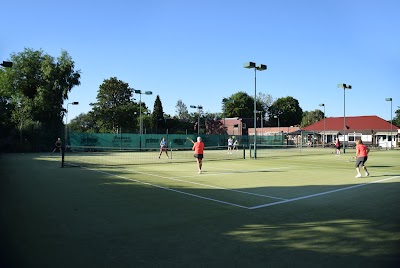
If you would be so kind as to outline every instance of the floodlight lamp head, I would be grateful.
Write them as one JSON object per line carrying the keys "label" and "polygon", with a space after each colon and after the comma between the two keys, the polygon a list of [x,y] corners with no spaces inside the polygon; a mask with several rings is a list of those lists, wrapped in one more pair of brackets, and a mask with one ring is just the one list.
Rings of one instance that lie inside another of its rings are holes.
{"label": "floodlight lamp head", "polygon": [[203,107],[201,106],[197,106],[198,109],[203,109]]}
{"label": "floodlight lamp head", "polygon": [[256,68],[256,63],[252,62],[247,62],[243,64],[243,67],[246,68]]}
{"label": "floodlight lamp head", "polygon": [[7,61],[2,61],[4,62],[0,64],[1,66],[9,68],[13,66],[13,62]]}
{"label": "floodlight lamp head", "polygon": [[344,90],[348,89],[352,89],[352,86],[350,85],[348,85],[344,83],[340,84],[338,84],[337,87],[339,88],[343,88]]}
{"label": "floodlight lamp head", "polygon": [[80,103],[78,102],[73,102],[70,104],[74,105],[78,105]]}
{"label": "floodlight lamp head", "polygon": [[141,90],[134,90],[134,93],[139,94],[141,94]]}
{"label": "floodlight lamp head", "polygon": [[190,105],[190,108],[198,108],[196,106],[192,105]]}
{"label": "floodlight lamp head", "polygon": [[338,89],[339,88],[341,88],[345,89],[346,88],[346,84],[342,84],[344,83],[340,84],[337,84]]}
{"label": "floodlight lamp head", "polygon": [[319,106],[325,106],[325,104],[321,103],[323,104],[319,104]]}
{"label": "floodlight lamp head", "polygon": [[145,94],[148,95],[152,95],[152,91],[145,91]]}
{"label": "floodlight lamp head", "polygon": [[267,65],[261,64],[260,64],[255,68],[260,71],[267,70]]}
{"label": "floodlight lamp head", "polygon": [[392,101],[392,98],[386,98],[385,101]]}

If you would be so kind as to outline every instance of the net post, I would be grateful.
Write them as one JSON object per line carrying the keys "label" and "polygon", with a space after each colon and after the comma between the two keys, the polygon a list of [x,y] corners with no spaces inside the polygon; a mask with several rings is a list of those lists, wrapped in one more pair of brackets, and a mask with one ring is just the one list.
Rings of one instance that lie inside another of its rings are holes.
{"label": "net post", "polygon": [[249,155],[251,159],[252,157],[252,152],[251,145],[249,142]]}
{"label": "net post", "polygon": [[[170,147],[169,145],[170,153],[170,160],[172,160],[172,153],[173,151],[172,146],[172,142],[170,142]],[[168,150],[168,149],[167,148],[167,150]]]}
{"label": "net post", "polygon": [[246,159],[245,154],[245,145],[242,145],[243,149],[243,159]]}
{"label": "net post", "polygon": [[62,154],[61,161],[61,165],[62,169],[64,166],[65,152],[65,145],[62,145],[60,149],[61,149],[61,156]]}

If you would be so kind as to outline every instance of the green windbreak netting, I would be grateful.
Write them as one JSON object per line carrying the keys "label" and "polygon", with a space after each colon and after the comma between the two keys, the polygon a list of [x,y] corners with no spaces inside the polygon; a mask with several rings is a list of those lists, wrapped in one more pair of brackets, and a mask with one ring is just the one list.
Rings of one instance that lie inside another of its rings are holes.
{"label": "green windbreak netting", "polygon": [[[192,144],[188,139],[196,140],[197,135],[189,134],[190,135],[178,134],[139,134],[121,133],[117,134],[103,133],[86,133],[70,132],[69,137],[68,146],[75,147],[97,147],[128,148],[137,148],[150,149],[159,148],[160,140],[164,137],[167,141],[168,147],[173,148],[187,148],[192,146]],[[202,134],[201,136],[206,146],[223,146],[227,145],[228,135],[206,135]],[[274,145],[283,145],[284,141],[284,136],[257,136],[257,144]],[[239,146],[247,146],[250,144],[254,143],[254,136],[242,135],[244,136],[231,136],[234,140],[238,140]]]}
{"label": "green windbreak netting", "polygon": [[[196,140],[197,135],[167,134],[138,134],[120,133],[116,134],[102,133],[82,133],[70,132],[68,138],[67,147],[62,161],[68,166],[99,165],[121,165],[155,163],[173,163],[193,161],[192,140]],[[246,158],[246,151],[254,141],[254,136],[203,135],[200,135],[205,145],[205,158],[208,160],[237,160]],[[257,137],[257,144],[272,145],[282,144],[283,141],[282,136],[265,136],[263,137]],[[160,142],[163,137],[167,140],[168,150],[164,153],[160,151]],[[227,148],[228,136],[238,142],[231,151]]]}

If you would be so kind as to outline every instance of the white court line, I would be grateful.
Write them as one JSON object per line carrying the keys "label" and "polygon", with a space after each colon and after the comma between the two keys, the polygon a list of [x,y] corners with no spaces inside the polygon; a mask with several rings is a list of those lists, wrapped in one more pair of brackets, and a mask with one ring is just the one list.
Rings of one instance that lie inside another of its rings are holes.
{"label": "white court line", "polygon": [[400,176],[396,176],[394,177],[388,178],[376,181],[360,184],[342,188],[334,190],[323,192],[316,194],[309,195],[281,201],[251,207],[247,208],[251,210],[277,205],[280,204],[287,203],[299,200],[306,199],[329,194],[341,191],[349,190],[355,188],[366,186],[370,184],[378,183],[389,180],[400,178]]}
{"label": "white court line", "polygon": [[[241,172],[241,171],[241,170],[234,169],[230,168],[224,168],[219,166],[215,167],[213,166],[207,165],[207,169],[213,169],[226,170],[234,172]],[[274,168],[264,169],[260,169],[261,171],[266,170],[284,169],[288,169],[288,167],[280,167],[278,168]],[[242,169],[242,172],[247,172],[249,171],[243,170]]]}
{"label": "white court line", "polygon": [[[177,179],[180,178],[184,177],[188,177],[190,176],[174,177],[170,177],[162,176],[157,174],[153,174],[144,172],[131,170],[127,168],[125,168],[121,170],[126,170],[130,172],[156,177],[164,179],[178,181],[183,182],[188,184],[192,184],[206,187],[222,190],[238,193],[257,196],[281,200],[287,200],[287,199],[279,197],[268,195],[260,194],[249,192],[231,189],[205,184],[189,181]],[[203,178],[204,176],[208,176],[226,174],[231,174],[235,172],[222,172],[224,173],[202,174]],[[272,169],[267,169],[257,170],[258,172],[262,171],[266,171],[275,169],[279,169],[278,168],[274,168]],[[240,172],[244,173],[248,171],[237,171],[234,173],[240,173]],[[82,167],[83,168],[90,170],[96,171],[98,170]],[[113,175],[111,173],[107,173],[105,174],[109,174]],[[125,179],[130,180],[132,179],[125,178]],[[163,187],[160,186],[160,188],[163,188]],[[166,189],[171,189],[169,188],[165,188]]]}
{"label": "white court line", "polygon": [[246,209],[249,209],[249,207],[243,206],[238,204],[227,202],[220,200],[209,198],[202,196],[185,192],[183,191],[177,190],[170,188],[157,185],[149,183],[134,179],[127,178],[122,176],[102,171],[85,167],[81,167],[83,168],[92,171],[108,175],[117,177],[126,180],[154,187],[170,191],[190,196],[215,202],[224,204],[238,207]]}
{"label": "white court line", "polygon": [[[280,170],[289,169],[289,167],[281,167],[273,168],[264,169],[246,170],[238,170],[225,168],[215,167],[209,167],[207,168],[213,169],[217,169],[231,171],[231,172],[225,174],[243,173],[261,172],[267,171]],[[290,167],[291,169],[292,167],[292,166]],[[223,174],[225,173],[220,173]]]}
{"label": "white court line", "polygon": [[[224,169],[225,170],[230,170],[230,172],[213,172],[215,173],[209,172],[203,172],[201,176],[203,177],[207,176],[224,175],[234,174],[243,173],[251,173],[262,172],[266,172],[276,170],[282,170],[285,168],[273,168],[269,169],[265,169],[251,170],[244,171],[246,170],[242,170]],[[175,178],[194,178],[200,176],[198,175],[189,175],[191,176],[186,176],[172,177]]]}
{"label": "white court line", "polygon": [[[292,202],[300,200],[306,199],[338,192],[352,189],[365,186],[372,184],[395,179],[400,177],[400,176],[396,176],[388,178],[366,183],[351,186],[333,190],[319,193],[290,199],[284,199],[281,201],[250,207],[244,206],[237,204],[223,201],[189,193],[182,191],[145,182],[139,180],[127,178],[122,176],[102,171],[85,167],[80,167],[82,168],[96,172],[113,176],[142,184],[147,185],[166,190],[171,191],[178,193],[195,197],[202,199],[224,204],[242,208],[252,210]],[[168,179],[172,179],[167,177],[159,175],[153,174],[149,174],[142,172],[133,171],[128,169],[124,169],[131,172],[163,178]],[[213,186],[204,185],[202,186],[214,187],[218,189],[221,189],[229,191],[236,191],[234,190],[220,188]],[[252,194],[254,193],[242,192],[248,194]],[[179,181],[179,179],[173,179]],[[279,198],[274,197],[278,200]],[[184,181],[188,183],[190,182]]]}
{"label": "white court line", "polygon": [[[183,182],[188,184],[192,184],[202,186],[216,189],[228,191],[240,193],[244,194],[257,196],[271,198],[271,199],[286,200],[286,199],[273,196],[266,195],[249,192],[231,189],[206,184],[198,183],[190,181],[178,179],[181,177],[169,177],[163,176],[156,174],[147,173],[138,171],[134,171],[129,169],[123,169],[134,173],[136,173],[161,178],[169,180],[171,180]],[[212,174],[207,174],[210,175],[230,174],[232,173],[214,173]],[[204,177],[204,174],[200,175]],[[184,176],[187,177],[189,176]]]}

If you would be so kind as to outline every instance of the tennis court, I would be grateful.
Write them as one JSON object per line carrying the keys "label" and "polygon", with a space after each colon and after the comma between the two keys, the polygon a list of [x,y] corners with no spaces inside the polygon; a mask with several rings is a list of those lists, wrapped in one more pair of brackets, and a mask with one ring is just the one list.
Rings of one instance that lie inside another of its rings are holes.
{"label": "tennis court", "polygon": [[[370,177],[355,178],[354,162],[348,160],[355,153],[350,148],[346,154],[336,157],[328,148],[293,150],[259,148],[256,159],[252,159],[249,151],[238,151],[230,156],[224,149],[206,150],[202,174],[198,174],[192,151],[174,151],[169,159],[164,154],[158,160],[158,152],[76,152],[65,156],[66,168],[60,168],[61,157],[47,154],[6,155],[1,158],[2,174],[4,228],[10,229],[6,241],[12,246],[6,251],[11,262],[45,265],[48,260],[60,267],[80,266],[197,267],[211,266],[262,267],[314,266],[335,267],[339,266],[393,267],[399,263],[400,233],[399,198],[400,182],[399,151],[371,151],[368,163]],[[75,258],[65,260],[71,253]]]}

